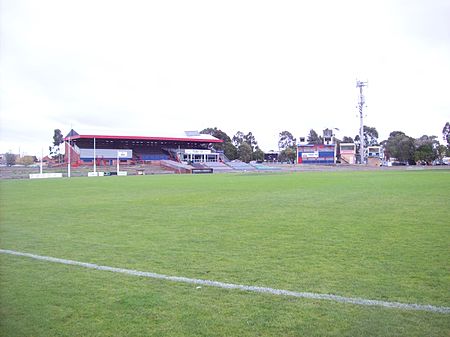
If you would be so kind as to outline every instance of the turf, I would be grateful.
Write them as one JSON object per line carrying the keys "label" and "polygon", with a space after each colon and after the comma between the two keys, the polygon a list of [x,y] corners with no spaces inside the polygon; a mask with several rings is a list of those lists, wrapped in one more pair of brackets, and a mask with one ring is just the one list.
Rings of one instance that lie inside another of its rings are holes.
{"label": "turf", "polygon": [[[305,291],[401,302],[450,306],[449,248],[450,230],[449,221],[450,177],[448,169],[439,171],[315,172],[292,174],[116,177],[29,181],[1,181],[1,207],[0,248],[158,273],[299,291]],[[449,315],[375,308],[206,288],[149,280],[34,261],[12,256],[1,256],[1,333],[6,336],[89,335],[93,336],[134,335],[214,335],[372,335],[437,336],[450,334]]]}

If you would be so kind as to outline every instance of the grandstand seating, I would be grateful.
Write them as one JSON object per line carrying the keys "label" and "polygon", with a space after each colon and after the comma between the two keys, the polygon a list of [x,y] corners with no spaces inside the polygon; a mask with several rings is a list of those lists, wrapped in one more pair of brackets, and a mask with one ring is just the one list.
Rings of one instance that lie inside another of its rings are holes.
{"label": "grandstand seating", "polygon": [[253,167],[258,170],[265,171],[274,171],[281,170],[281,168],[279,167],[274,167],[268,166],[261,164],[252,164]]}
{"label": "grandstand seating", "polygon": [[188,173],[192,171],[193,166],[170,160],[161,160],[160,162],[161,166],[166,167],[173,170],[178,171],[181,173]]}
{"label": "grandstand seating", "polygon": [[212,168],[214,172],[214,173],[223,172],[230,172],[234,169],[221,162],[205,162],[202,164],[208,168]]}
{"label": "grandstand seating", "polygon": [[196,162],[188,164],[185,164],[171,160],[162,160],[161,163],[162,166],[176,171],[180,171],[183,173],[187,173],[192,172],[192,169],[212,169],[214,173],[220,173],[242,171],[249,171],[253,172],[258,171],[277,171],[282,169],[280,167],[276,167],[270,166],[263,164],[248,164],[244,162],[238,161],[231,161],[226,163],[220,162]]}
{"label": "grandstand seating", "polygon": [[143,149],[135,149],[134,153],[133,154],[134,159],[140,161],[154,161],[165,160],[170,159],[170,158],[169,154],[165,151],[161,149],[151,148],[147,148]]}
{"label": "grandstand seating", "polygon": [[205,168],[209,168],[204,164],[206,163],[200,162],[197,162],[190,164],[195,168],[201,169]]}
{"label": "grandstand seating", "polygon": [[240,161],[231,161],[226,163],[228,166],[235,170],[244,171],[255,171],[256,169],[256,168],[244,162]]}
{"label": "grandstand seating", "polygon": [[152,161],[165,160],[169,159],[169,156],[165,154],[144,154],[140,156],[140,160],[147,161]]}

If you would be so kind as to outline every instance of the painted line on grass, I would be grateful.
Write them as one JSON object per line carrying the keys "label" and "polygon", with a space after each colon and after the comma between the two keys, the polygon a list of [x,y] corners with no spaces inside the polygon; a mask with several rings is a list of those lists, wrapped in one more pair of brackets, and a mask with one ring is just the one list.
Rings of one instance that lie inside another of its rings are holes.
{"label": "painted line on grass", "polygon": [[191,284],[208,286],[226,289],[233,289],[261,293],[319,300],[325,300],[337,302],[367,306],[377,306],[396,309],[423,311],[433,312],[437,313],[450,314],[450,307],[407,303],[393,302],[376,300],[360,298],[346,297],[336,295],[305,292],[298,292],[273,288],[234,284],[216,281],[174,276],[142,271],[98,265],[96,264],[45,256],[9,250],[0,249],[0,253],[31,258],[38,260],[82,267],[92,269],[150,278]]}

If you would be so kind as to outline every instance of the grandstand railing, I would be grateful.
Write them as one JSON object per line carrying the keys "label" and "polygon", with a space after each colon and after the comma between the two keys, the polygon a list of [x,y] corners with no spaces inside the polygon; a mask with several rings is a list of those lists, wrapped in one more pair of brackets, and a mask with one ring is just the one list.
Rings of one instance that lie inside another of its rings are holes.
{"label": "grandstand railing", "polygon": [[72,144],[72,146],[69,142],[69,146],[71,146],[74,151],[78,154],[80,154],[80,149],[76,144]]}
{"label": "grandstand railing", "polygon": [[162,148],[162,150],[166,151],[168,154],[170,159],[174,160],[175,161],[180,162],[180,158],[179,156],[178,149],[170,148]]}

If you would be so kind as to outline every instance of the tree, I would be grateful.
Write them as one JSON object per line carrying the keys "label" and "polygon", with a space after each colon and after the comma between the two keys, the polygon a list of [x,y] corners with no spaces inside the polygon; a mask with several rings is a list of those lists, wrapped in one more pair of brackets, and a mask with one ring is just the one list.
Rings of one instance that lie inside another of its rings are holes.
{"label": "tree", "polygon": [[253,152],[251,147],[248,143],[244,142],[242,142],[238,148],[238,158],[242,161],[248,163],[252,160],[252,152]]}
{"label": "tree", "polygon": [[221,130],[216,127],[212,128],[206,128],[199,133],[204,134],[208,134],[213,136],[219,139],[223,140],[223,143],[219,143],[214,145],[214,147],[218,150],[224,151],[225,156],[229,159],[233,160],[237,158],[237,150],[235,146],[233,144],[231,139],[225,132]]}
{"label": "tree", "polygon": [[19,164],[28,166],[34,164],[37,160],[38,159],[34,156],[26,155],[16,160],[16,163]]}
{"label": "tree", "polygon": [[344,136],[342,140],[342,143],[354,143],[354,141],[352,137],[350,137]]}
{"label": "tree", "polygon": [[289,131],[283,131],[279,133],[279,137],[278,146],[281,151],[280,152],[279,156],[279,160],[283,162],[287,162],[294,163],[296,160],[296,155],[297,149],[296,140],[293,136]]}
{"label": "tree", "polygon": [[216,148],[222,150],[223,150],[223,144],[228,143],[226,142],[231,142],[231,138],[223,131],[219,129],[216,127],[212,128],[207,128],[201,131],[200,130],[200,134],[208,134],[223,141],[225,143],[215,145]]}
{"label": "tree", "polygon": [[279,157],[279,161],[284,162],[286,162],[295,163],[297,155],[297,151],[296,148],[290,147],[288,147],[280,152]]}
{"label": "tree", "polygon": [[[247,133],[249,134],[244,134],[243,132],[239,131],[234,135],[232,140],[234,145],[238,150],[237,149],[238,154],[238,158],[243,161],[246,161],[241,158],[241,147],[244,143],[248,145],[250,149],[250,158],[254,157],[253,156],[253,152],[259,150],[259,148],[256,140],[252,132]],[[243,153],[247,153],[247,149],[245,146],[243,149]],[[252,159],[248,159],[247,163],[248,162]]]}
{"label": "tree", "polygon": [[365,147],[378,145],[378,132],[375,127],[364,126],[363,129],[364,141]]}
{"label": "tree", "polygon": [[236,147],[230,142],[226,142],[225,144],[224,142],[224,153],[226,157],[230,160],[234,160],[238,158],[238,152]]}
{"label": "tree", "polygon": [[260,161],[264,161],[264,153],[258,146],[258,149],[257,147],[253,153],[252,158],[253,156],[253,160]]}
{"label": "tree", "polygon": [[60,162],[61,158],[60,149],[60,145],[64,142],[64,138],[62,134],[60,129],[54,129],[53,141],[52,146],[49,147],[50,154],[53,158],[54,159],[58,159]]}
{"label": "tree", "polygon": [[64,138],[62,134],[60,129],[55,129],[54,132],[53,140],[53,144],[54,146],[58,146],[63,143],[64,139]]}
{"label": "tree", "polygon": [[400,131],[391,132],[389,138],[382,143],[385,148],[385,154],[387,158],[395,158],[400,161],[405,162],[414,162],[414,154],[415,150],[414,139],[408,136],[404,133]]}
{"label": "tree", "polygon": [[[375,127],[365,126],[363,126],[364,146],[365,150],[369,146],[379,145],[378,144],[378,132]],[[354,139],[354,142],[356,146],[356,152],[359,153],[360,149],[360,136],[356,135]]]}
{"label": "tree", "polygon": [[323,144],[323,138],[317,134],[317,133],[315,130],[311,129],[308,136],[307,140],[308,144]]}
{"label": "tree", "polygon": [[437,149],[438,159],[442,160],[444,157],[448,155],[448,147],[444,145],[440,144]]}
{"label": "tree", "polygon": [[279,148],[280,150],[284,150],[288,148],[295,147],[296,145],[296,140],[293,136],[289,131],[283,131],[279,133],[278,149]]}
{"label": "tree", "polygon": [[447,146],[450,150],[450,123],[448,122],[447,121],[442,131],[444,140],[447,142]]}
{"label": "tree", "polygon": [[5,154],[5,158],[6,164],[7,166],[11,166],[16,164],[16,155],[10,151]]}
{"label": "tree", "polygon": [[438,149],[439,143],[436,136],[431,136],[423,135],[423,136],[415,140],[415,149],[414,158],[416,162],[421,161],[430,164],[439,157]]}
{"label": "tree", "polygon": [[245,136],[243,132],[239,131],[233,136],[232,141],[232,142],[236,148],[240,148],[238,147],[244,142],[244,138]]}
{"label": "tree", "polygon": [[428,144],[430,144],[434,147],[436,147],[440,144],[439,143],[437,139],[439,137],[433,136],[424,135],[414,141],[417,147],[420,146]]}
{"label": "tree", "polygon": [[427,164],[431,164],[437,157],[437,153],[434,152],[432,147],[431,144],[424,144],[426,145],[422,145],[415,149],[414,156],[414,160],[417,162],[426,162]]}
{"label": "tree", "polygon": [[244,141],[251,146],[252,150],[252,152],[258,149],[258,144],[255,137],[252,133],[253,132],[249,132],[248,134],[244,136]]}

